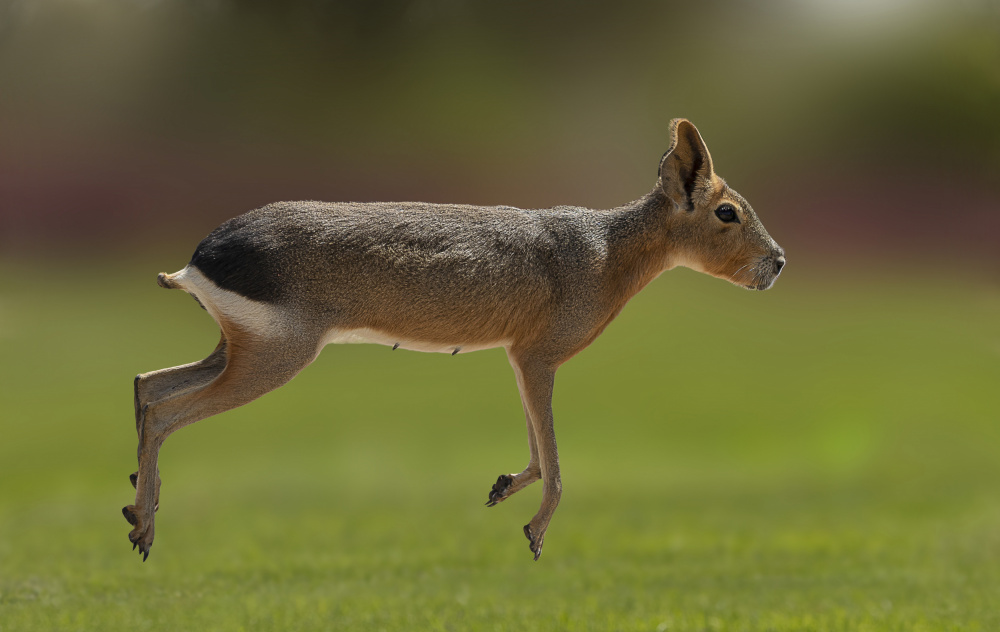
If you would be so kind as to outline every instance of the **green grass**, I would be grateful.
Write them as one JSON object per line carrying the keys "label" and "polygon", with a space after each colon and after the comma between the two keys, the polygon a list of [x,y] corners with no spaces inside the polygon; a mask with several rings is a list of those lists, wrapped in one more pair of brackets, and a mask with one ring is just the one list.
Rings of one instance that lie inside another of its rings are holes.
{"label": "green grass", "polygon": [[166,443],[159,462],[164,481],[155,544],[145,565],[131,550],[120,508],[134,497],[126,476],[135,469],[131,388],[135,373],[203,358],[217,342],[213,323],[187,296],[154,286],[161,263],[125,268],[89,264],[45,270],[8,262],[0,268],[0,630],[845,630],[1000,630],[1000,393],[1000,294],[995,285],[925,275],[792,268],[771,293],[749,293],[685,270],[667,273],[639,295],[601,338],[557,375],[555,407],[565,492],[539,562],[533,562],[520,528],[536,511],[542,488],[536,484],[494,509],[482,506],[497,474],[523,468],[528,453],[514,377],[501,350],[449,357],[364,345],[331,347],[291,384],[252,404],[183,430]]}

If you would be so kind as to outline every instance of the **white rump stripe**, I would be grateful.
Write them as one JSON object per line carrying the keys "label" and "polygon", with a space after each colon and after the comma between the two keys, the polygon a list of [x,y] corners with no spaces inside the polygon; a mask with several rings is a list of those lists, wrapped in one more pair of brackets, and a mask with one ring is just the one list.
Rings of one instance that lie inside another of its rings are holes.
{"label": "white rump stripe", "polygon": [[221,288],[208,278],[196,267],[188,265],[178,273],[168,276],[171,282],[196,297],[217,322],[231,322],[242,328],[261,335],[275,334],[282,335],[289,330],[294,321],[286,309],[272,304],[249,299],[237,293]]}

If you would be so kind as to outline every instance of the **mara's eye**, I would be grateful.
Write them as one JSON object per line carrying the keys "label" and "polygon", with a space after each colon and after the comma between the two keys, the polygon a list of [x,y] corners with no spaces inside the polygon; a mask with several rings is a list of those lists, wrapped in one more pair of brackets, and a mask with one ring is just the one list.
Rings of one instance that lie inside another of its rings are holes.
{"label": "mara's eye", "polygon": [[716,209],[715,214],[722,222],[729,223],[735,222],[739,223],[735,208],[729,204],[724,204]]}

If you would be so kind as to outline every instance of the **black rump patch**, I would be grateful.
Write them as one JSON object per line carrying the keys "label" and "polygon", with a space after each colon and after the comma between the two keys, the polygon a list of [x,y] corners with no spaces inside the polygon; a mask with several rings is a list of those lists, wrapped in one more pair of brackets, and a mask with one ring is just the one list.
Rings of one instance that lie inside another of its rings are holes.
{"label": "black rump patch", "polygon": [[280,282],[280,250],[275,249],[266,236],[267,231],[244,215],[225,222],[206,237],[197,247],[190,262],[218,286],[253,300],[265,302],[276,302],[282,298],[284,290]]}

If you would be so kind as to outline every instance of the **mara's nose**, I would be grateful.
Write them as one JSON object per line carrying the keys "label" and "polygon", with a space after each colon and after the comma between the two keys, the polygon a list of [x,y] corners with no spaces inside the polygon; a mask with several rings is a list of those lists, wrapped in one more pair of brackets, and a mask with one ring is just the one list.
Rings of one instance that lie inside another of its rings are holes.
{"label": "mara's nose", "polygon": [[776,274],[780,273],[786,262],[785,256],[779,256],[774,263],[775,272]]}

